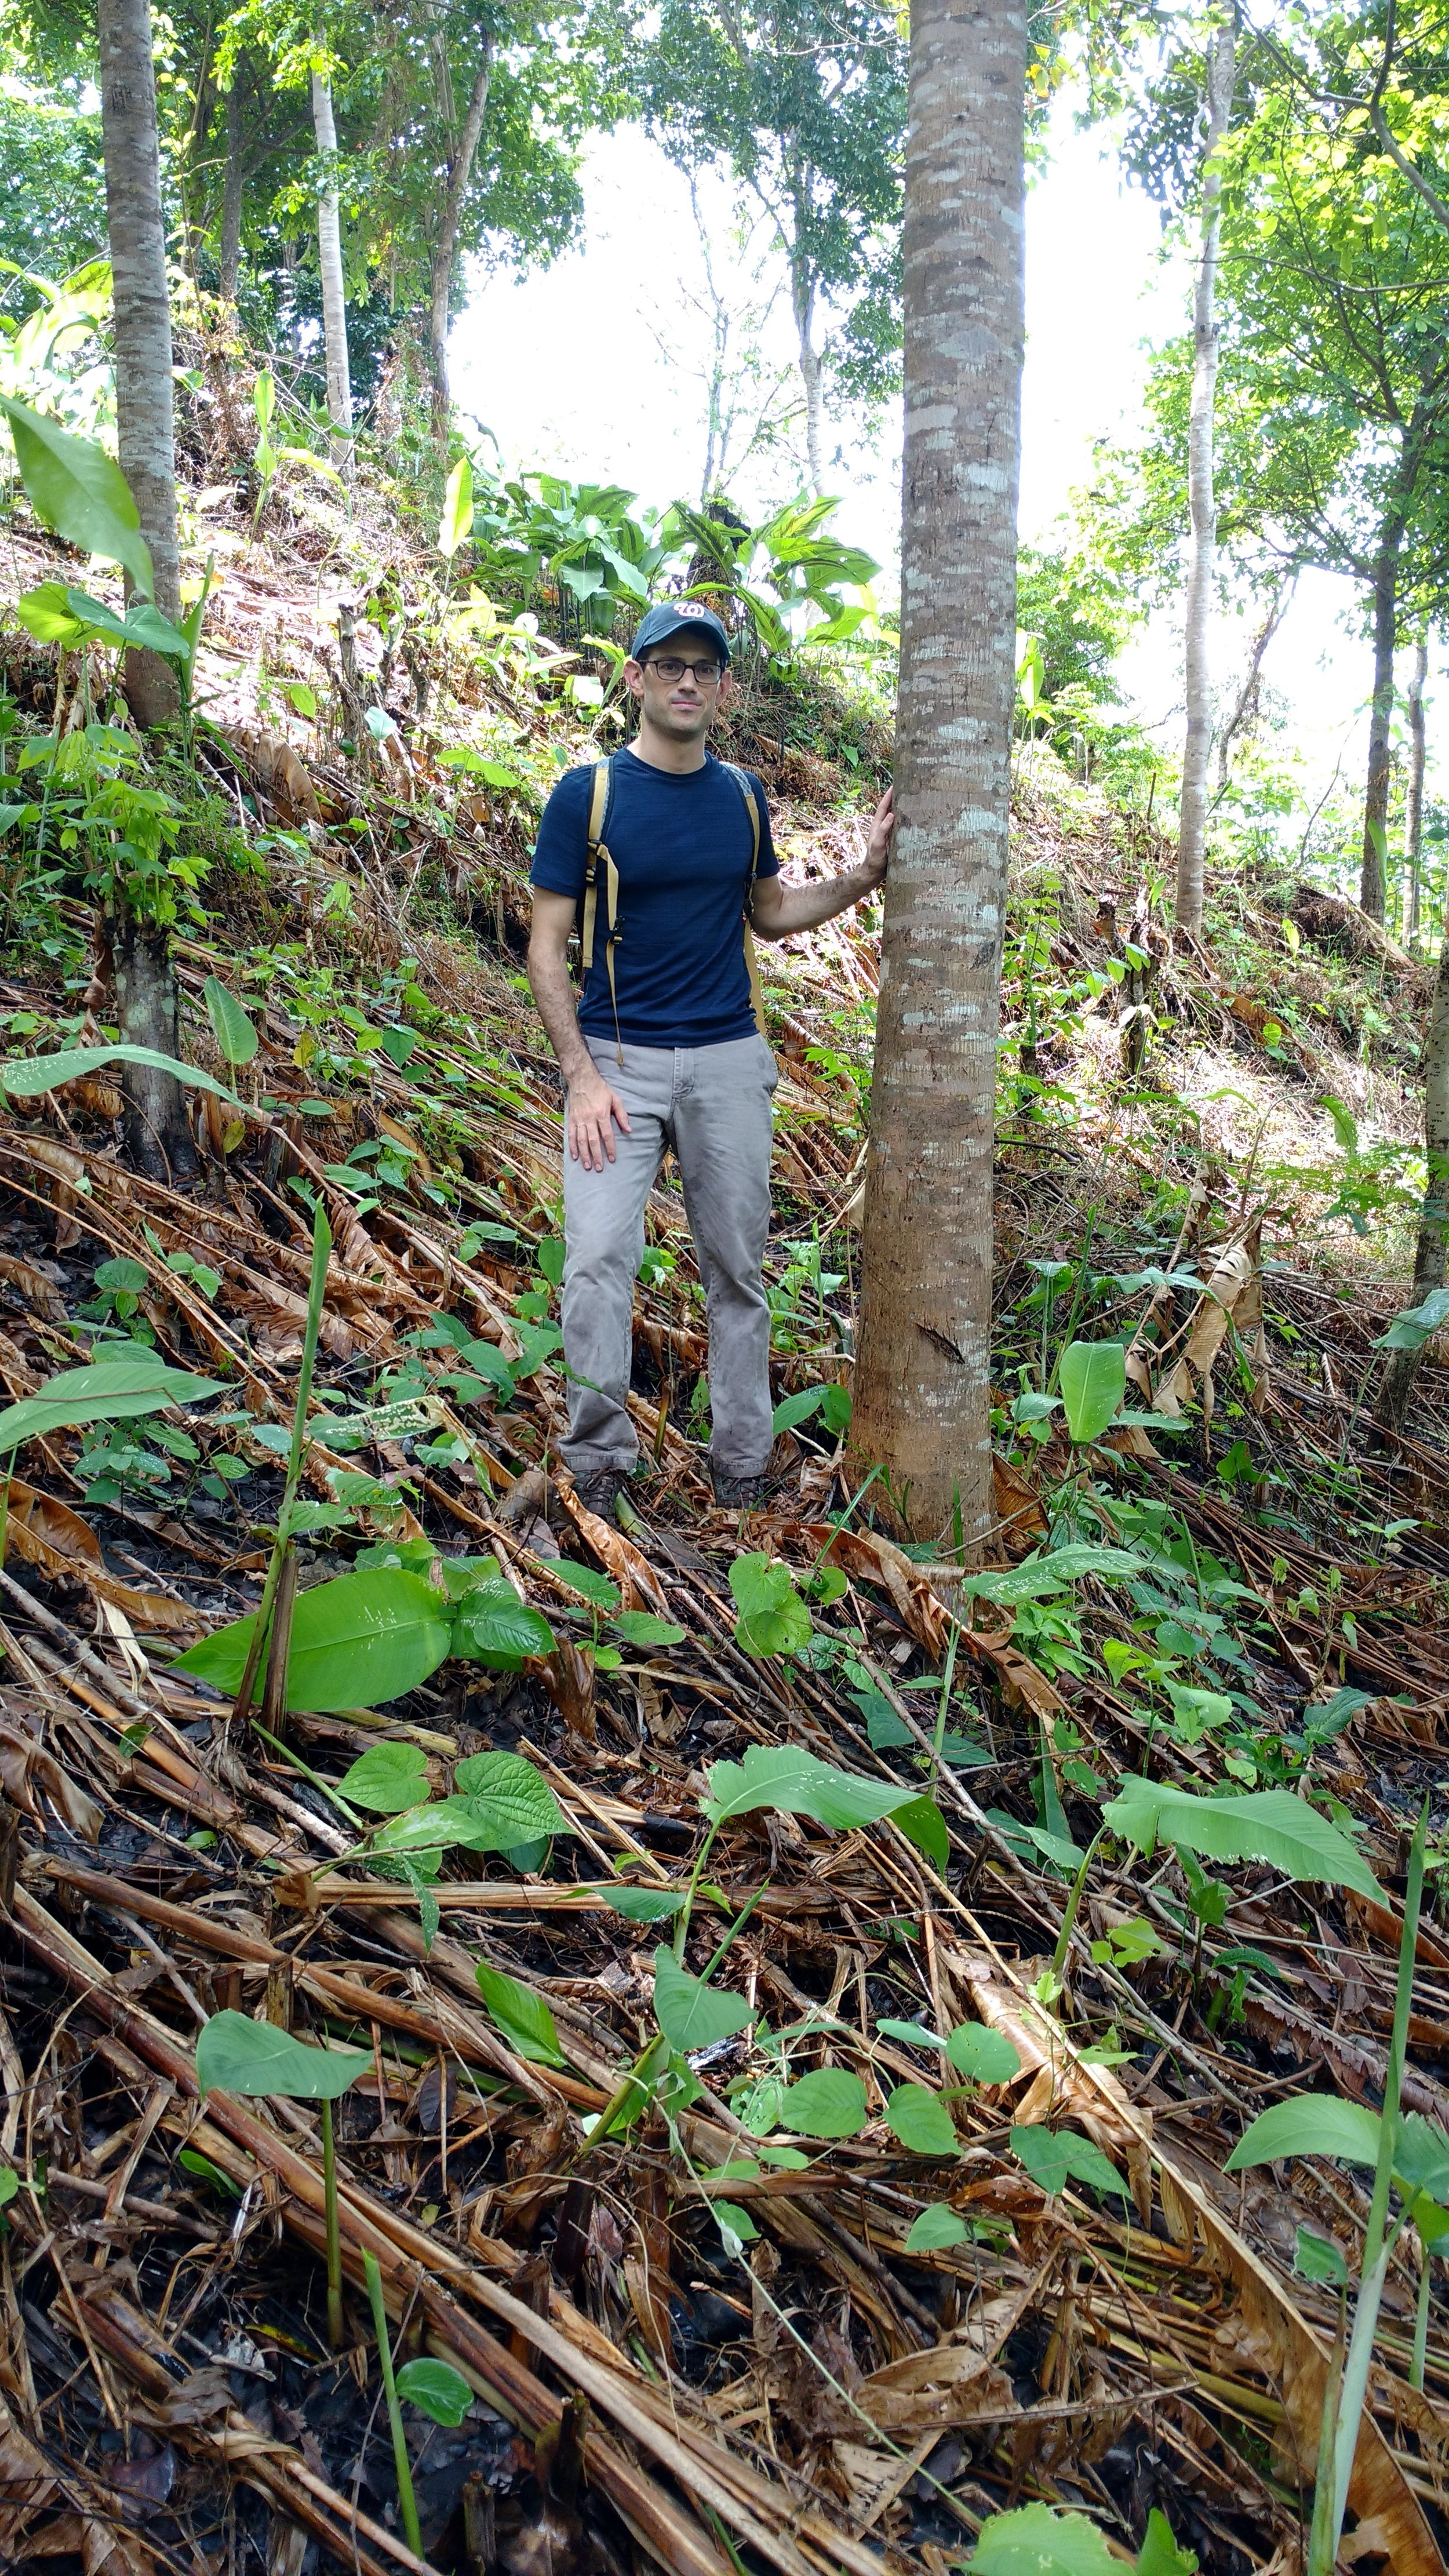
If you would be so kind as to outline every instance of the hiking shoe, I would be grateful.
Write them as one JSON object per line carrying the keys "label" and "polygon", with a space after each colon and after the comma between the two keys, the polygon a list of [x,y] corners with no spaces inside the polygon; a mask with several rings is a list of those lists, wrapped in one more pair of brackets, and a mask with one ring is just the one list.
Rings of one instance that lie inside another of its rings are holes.
{"label": "hiking shoe", "polygon": [[769,1481],[765,1473],[743,1476],[732,1476],[711,1470],[716,1505],[724,1509],[744,1510],[756,1507],[763,1502],[769,1489]]}
{"label": "hiking shoe", "polygon": [[629,1481],[628,1475],[619,1470],[603,1469],[576,1481],[574,1490],[576,1499],[583,1508],[611,1524],[615,1521],[615,1505]]}

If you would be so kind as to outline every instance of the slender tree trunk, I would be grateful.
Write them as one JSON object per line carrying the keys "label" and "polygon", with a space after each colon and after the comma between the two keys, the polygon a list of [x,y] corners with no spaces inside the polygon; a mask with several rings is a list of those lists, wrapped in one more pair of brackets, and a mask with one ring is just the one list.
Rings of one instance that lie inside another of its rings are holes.
{"label": "slender tree trunk", "polygon": [[989,1409],[994,1113],[999,978],[1006,893],[1015,638],[1016,514],[1023,323],[1022,235],[1025,0],[917,0],[912,12],[904,238],[905,370],[901,654],[895,774],[899,816],[886,905],[863,1237],[862,1310],[852,1441],[860,1456],[885,1467],[900,1516],[921,1533],[949,1532],[956,1502],[968,1551],[981,1548],[993,1520]]}
{"label": "slender tree trunk", "polygon": [[814,496],[820,497],[824,490],[821,435],[822,419],[823,366],[812,337],[817,285],[808,262],[797,246],[790,253],[791,302],[797,333],[798,359],[804,395],[807,459],[809,479]]}
{"label": "slender tree trunk", "polygon": [[1376,556],[1373,600],[1374,674],[1366,789],[1360,903],[1365,913],[1380,925],[1385,919],[1387,830],[1390,783],[1390,737],[1394,700],[1394,658],[1397,635],[1397,599],[1399,564],[1404,528],[1401,517],[1384,521]]}
{"label": "slender tree trunk", "polygon": [[[1449,936],[1447,932],[1441,945],[1437,976],[1423,1052],[1427,1180],[1417,1243],[1411,1306],[1418,1306],[1446,1281],[1446,1242],[1449,1238]],[[1377,1407],[1380,1420],[1395,1428],[1402,1423],[1422,1355],[1422,1351],[1390,1351]]]}
{"label": "slender tree trunk", "polygon": [[[329,416],[335,430],[350,438],[353,422],[338,192],[330,177],[318,199],[318,237]],[[338,148],[330,84],[313,71],[311,89],[316,151],[334,168]]]}
{"label": "slender tree trunk", "polygon": [[429,350],[433,389],[433,432],[440,456],[446,457],[450,416],[448,349],[452,276],[463,207],[483,129],[491,82],[492,44],[489,38],[475,80],[463,126],[450,160],[436,240],[432,251],[429,326]]}
{"label": "slender tree trunk", "polygon": [[1404,942],[1411,952],[1417,952],[1421,923],[1421,864],[1424,780],[1426,763],[1426,731],[1423,693],[1427,674],[1427,638],[1421,635],[1415,644],[1413,666],[1406,694],[1410,748],[1406,788],[1405,821],[1405,856],[1407,880],[1407,912]]}
{"label": "slender tree trunk", "polygon": [[[119,461],[135,502],[152,559],[155,604],[174,621],[181,607],[175,490],[172,352],[149,0],[97,0],[103,145],[114,306],[114,345]],[[111,937],[124,1038],[174,1056],[179,1053],[177,992],[167,935],[138,917],[122,897],[117,903]],[[139,1169],[160,1177],[195,1168],[181,1085],[173,1077],[130,1065],[122,1070],[127,1154]],[[133,715],[143,728],[164,725],[179,713],[179,689],[173,666],[147,650],[126,654],[125,691]],[[130,961],[145,954],[144,975]]]}
{"label": "slender tree trunk", "polygon": [[1201,244],[1194,303],[1194,365],[1189,424],[1188,460],[1191,543],[1187,586],[1185,650],[1186,731],[1181,790],[1176,915],[1180,928],[1196,937],[1202,928],[1209,764],[1212,734],[1208,643],[1215,563],[1217,516],[1214,483],[1215,392],[1218,367],[1218,328],[1215,309],[1220,227],[1220,176],[1214,160],[1231,115],[1235,67],[1235,18],[1230,14],[1217,32],[1209,59],[1201,218]]}
{"label": "slender tree trunk", "polygon": [[244,129],[242,88],[243,66],[239,59],[233,68],[231,86],[226,95],[224,181],[219,256],[221,301],[230,308],[236,305],[240,262],[244,172]]}
{"label": "slender tree trunk", "polygon": [[1285,616],[1296,586],[1297,573],[1289,574],[1275,595],[1265,620],[1255,636],[1243,685],[1231,714],[1218,734],[1218,758],[1217,797],[1221,798],[1227,787],[1233,744],[1240,732],[1258,715],[1261,674],[1266,652]]}

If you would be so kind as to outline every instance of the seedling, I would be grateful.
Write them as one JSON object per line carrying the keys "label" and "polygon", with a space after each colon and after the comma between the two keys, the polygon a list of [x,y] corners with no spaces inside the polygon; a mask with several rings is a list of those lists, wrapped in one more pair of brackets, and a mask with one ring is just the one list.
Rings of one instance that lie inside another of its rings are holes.
{"label": "seedling", "polygon": [[309,2046],[269,2023],[259,2023],[238,2012],[227,2009],[211,2017],[199,2033],[196,2048],[196,2068],[201,2099],[213,2088],[244,2096],[278,2096],[289,2099],[319,2101],[322,2121],[328,2339],[332,2350],[340,2349],[343,2333],[342,2282],[332,2103],[373,2066],[371,2053]]}

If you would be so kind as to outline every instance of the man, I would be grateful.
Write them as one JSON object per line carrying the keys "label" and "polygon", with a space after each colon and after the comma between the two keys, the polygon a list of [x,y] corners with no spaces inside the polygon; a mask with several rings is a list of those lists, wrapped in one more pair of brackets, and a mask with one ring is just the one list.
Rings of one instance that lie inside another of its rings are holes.
{"label": "man", "polygon": [[[544,809],[532,870],[531,989],[566,1083],[562,1321],[571,1425],[561,1453],[585,1505],[608,1518],[636,1463],[638,1443],[628,1412],[634,1286],[643,1252],[644,1210],[667,1145],[674,1149],[706,1298],[712,1426],[710,1464],[717,1501],[742,1508],[759,1499],[772,1445],[768,1307],[760,1276],[770,1217],[771,1097],[779,1077],[753,999],[745,926],[772,941],[820,924],[868,895],[885,875],[893,817],[889,793],[876,808],[864,861],[835,880],[782,887],[760,781],[711,756],[705,738],[729,694],[730,639],[714,613],[688,603],[653,607],[640,624],[623,676],[640,709],[637,737],[606,764],[567,772]],[[565,960],[578,916],[585,968],[577,1011]]]}

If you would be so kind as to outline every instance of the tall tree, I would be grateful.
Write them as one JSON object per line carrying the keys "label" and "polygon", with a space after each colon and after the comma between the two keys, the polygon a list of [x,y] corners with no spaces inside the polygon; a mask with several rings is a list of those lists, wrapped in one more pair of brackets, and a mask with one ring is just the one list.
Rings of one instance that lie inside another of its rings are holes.
{"label": "tall tree", "polygon": [[902,1517],[923,1534],[947,1528],[958,1503],[967,1548],[982,1544],[993,1516],[989,1410],[994,1118],[999,976],[1006,900],[1011,733],[1015,683],[1016,514],[1023,331],[1023,150],[1027,23],[1023,0],[918,0],[912,11],[903,247],[905,407],[901,654],[895,775],[899,817],[886,901],[863,1241],[862,1312],[852,1437],[861,1455],[886,1467]]}
{"label": "tall tree", "polygon": [[[175,495],[172,349],[149,0],[98,0],[98,25],[102,131],[114,304],[114,350],[119,456],[151,555],[156,605],[173,620],[180,616],[180,574]],[[179,1048],[177,991],[167,932],[143,910],[117,895],[110,928],[122,1038],[176,1058]],[[160,1175],[193,1167],[194,1155],[180,1086],[175,1077],[153,1067],[130,1065],[124,1069],[125,1131],[130,1158],[142,1169]],[[139,724],[161,726],[178,714],[178,687],[170,664],[147,650],[126,655],[126,697]]]}
{"label": "tall tree", "polygon": [[1218,368],[1217,273],[1219,256],[1221,176],[1218,154],[1231,114],[1235,75],[1236,25],[1231,9],[1211,40],[1206,85],[1200,247],[1194,301],[1194,363],[1188,434],[1188,477],[1191,536],[1186,595],[1185,638],[1186,735],[1181,784],[1176,916],[1179,927],[1195,937],[1202,928],[1209,768],[1213,729],[1208,642],[1214,586],[1217,520],[1214,480],[1215,395]]}
{"label": "tall tree", "polygon": [[446,452],[450,418],[448,347],[453,274],[457,256],[461,219],[483,128],[492,76],[493,40],[485,31],[467,108],[459,126],[444,31],[440,22],[435,27],[432,47],[438,112],[444,139],[444,174],[435,236],[431,246],[429,293],[429,346],[432,377],[434,435],[440,451]]}
{"label": "tall tree", "polygon": [[[844,392],[877,395],[895,383],[898,312],[899,150],[905,102],[904,56],[895,9],[873,0],[665,0],[651,37],[637,39],[629,76],[650,125],[683,168],[723,165],[767,214],[787,266],[804,406],[808,474],[817,495],[825,489],[825,398],[831,377]],[[822,323],[822,308],[837,316],[833,332]]]}
{"label": "tall tree", "polygon": [[352,394],[348,344],[345,281],[341,242],[340,203],[336,173],[338,148],[333,106],[330,70],[321,69],[314,63],[311,70],[311,100],[320,178],[317,200],[317,230],[329,415],[335,429],[349,439],[353,425]]}
{"label": "tall tree", "polygon": [[1413,953],[1417,951],[1421,926],[1421,874],[1424,790],[1427,747],[1424,696],[1428,665],[1427,639],[1422,633],[1415,642],[1410,676],[1405,695],[1409,742],[1409,756],[1405,783],[1404,856],[1407,894],[1404,929],[1405,943]]}

